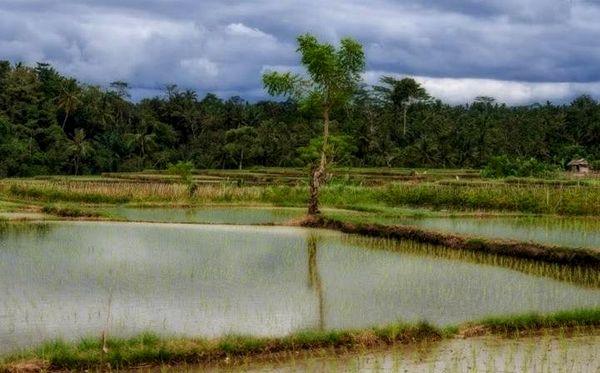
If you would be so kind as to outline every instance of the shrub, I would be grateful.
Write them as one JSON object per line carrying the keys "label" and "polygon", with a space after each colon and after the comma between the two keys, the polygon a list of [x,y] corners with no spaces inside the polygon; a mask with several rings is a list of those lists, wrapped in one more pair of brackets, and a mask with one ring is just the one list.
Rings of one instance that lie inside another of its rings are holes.
{"label": "shrub", "polygon": [[482,176],[490,178],[497,178],[511,176],[516,176],[516,171],[513,162],[505,155],[500,156],[491,157],[485,167],[482,171]]}
{"label": "shrub", "polygon": [[491,178],[514,177],[527,177],[550,178],[558,176],[559,167],[539,161],[535,158],[510,160],[505,154],[501,156],[491,157],[481,173],[483,177]]}

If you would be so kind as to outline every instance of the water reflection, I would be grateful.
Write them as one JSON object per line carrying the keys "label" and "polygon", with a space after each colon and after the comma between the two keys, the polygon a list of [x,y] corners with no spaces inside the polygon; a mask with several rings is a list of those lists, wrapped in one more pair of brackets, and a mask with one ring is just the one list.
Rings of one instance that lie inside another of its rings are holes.
{"label": "water reflection", "polygon": [[4,239],[9,235],[14,234],[12,235],[25,234],[23,233],[29,234],[38,239],[44,238],[51,230],[51,225],[43,223],[37,223],[9,222],[0,222],[0,240]]}
{"label": "water reflection", "polygon": [[521,313],[530,311],[547,312],[570,308],[600,306],[600,290],[537,275],[538,264],[530,262],[505,266],[433,252],[438,249],[410,242],[393,243],[383,240],[354,238],[335,232],[283,227],[258,227],[82,222],[48,222],[39,237],[35,230],[14,230],[0,238],[0,349],[6,350],[57,337],[73,340],[87,335],[100,336],[110,312],[109,334],[125,336],[151,330],[159,334],[216,337],[228,334],[244,334],[262,336],[280,336],[307,329],[336,329],[359,328],[402,321],[411,322],[426,320],[438,325],[454,324],[495,314]]}
{"label": "water reflection", "polygon": [[310,234],[307,240],[308,258],[309,287],[313,290],[317,297],[319,321],[318,330],[325,330],[324,301],[323,289],[319,272],[317,261],[318,236]]}
{"label": "water reflection", "polygon": [[558,281],[572,283],[580,286],[592,288],[600,288],[600,270],[593,267],[550,263],[532,260],[472,251],[453,249],[436,245],[418,243],[411,241],[401,241],[349,234],[343,236],[342,241],[347,244],[365,247],[375,250],[384,250],[393,252],[418,255],[486,265],[505,268],[526,274],[553,279]]}
{"label": "water reflection", "polygon": [[570,247],[580,247],[600,249],[600,220],[588,218],[542,217],[513,217],[507,218],[503,217],[495,218],[427,218],[411,219],[403,218],[392,222],[403,224],[413,225],[432,230],[458,234],[464,234],[489,238],[536,242],[551,245]]}
{"label": "water reflection", "polygon": [[285,223],[295,218],[301,217],[304,213],[304,209],[292,208],[271,208],[249,207],[216,207],[185,209],[155,208],[120,208],[104,209],[114,215],[132,221],[164,222],[185,223],[228,224],[276,224]]}

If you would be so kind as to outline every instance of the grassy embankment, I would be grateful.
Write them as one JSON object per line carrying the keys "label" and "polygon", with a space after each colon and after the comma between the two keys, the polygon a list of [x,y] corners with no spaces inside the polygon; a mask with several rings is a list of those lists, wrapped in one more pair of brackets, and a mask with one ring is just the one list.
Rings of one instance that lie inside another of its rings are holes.
{"label": "grassy embankment", "polygon": [[538,332],[542,330],[592,328],[600,326],[600,309],[582,309],[571,311],[559,312],[548,315],[530,314],[502,317],[496,317],[452,327],[438,328],[423,322],[412,325],[398,324],[385,327],[375,327],[362,330],[342,331],[304,331],[280,338],[265,338],[242,336],[227,336],[216,340],[184,338],[161,338],[153,334],[144,334],[129,339],[109,338],[104,346],[101,338],[87,338],[72,344],[60,341],[49,342],[34,350],[7,357],[0,361],[0,372],[13,372],[27,367],[32,370],[38,369],[55,370],[75,369],[79,370],[133,367],[143,365],[154,365],[183,363],[206,364],[228,361],[234,364],[238,361],[251,359],[275,357],[279,359],[292,358],[299,352],[314,350],[357,350],[386,345],[433,341],[460,335],[464,337],[487,334],[511,335]]}
{"label": "grassy embankment", "polygon": [[526,242],[484,239],[431,231],[412,226],[352,223],[326,217],[307,217],[299,224],[306,227],[330,229],[352,234],[398,240],[408,240],[440,246],[450,249],[526,259],[551,263],[600,268],[600,251],[591,249],[563,247]]}
{"label": "grassy embankment", "polygon": [[[468,179],[454,180],[450,172],[413,175],[377,173],[363,171],[335,176],[331,183],[323,188],[321,198],[323,206],[378,212],[406,206],[438,210],[467,211],[488,211],[516,213],[597,216],[600,212],[600,186],[595,178],[546,180],[528,179],[480,180],[470,172]],[[210,173],[196,178],[197,186],[192,195],[188,194],[188,188],[170,175],[154,174],[112,174],[103,178],[56,178],[5,180],[0,183],[0,198],[33,203],[53,203],[116,204],[197,206],[210,204],[269,205],[294,207],[305,206],[307,202],[307,188],[305,180],[300,177],[274,173],[271,169],[268,177],[263,173],[236,173],[229,171],[223,175]],[[292,184],[285,181],[291,178],[296,178]],[[366,182],[374,179],[379,181],[375,183]]]}

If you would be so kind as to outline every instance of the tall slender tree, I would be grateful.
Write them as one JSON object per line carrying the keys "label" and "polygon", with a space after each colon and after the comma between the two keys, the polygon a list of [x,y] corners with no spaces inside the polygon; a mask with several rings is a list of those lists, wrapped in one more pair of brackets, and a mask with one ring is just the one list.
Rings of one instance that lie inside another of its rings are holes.
{"label": "tall slender tree", "polygon": [[84,158],[91,154],[93,150],[92,146],[90,142],[86,140],[86,135],[83,129],[79,128],[75,129],[73,138],[68,148],[73,157],[74,169],[75,175],[78,175],[81,162]]}
{"label": "tall slender tree", "polygon": [[391,105],[395,115],[393,116],[398,117],[397,113],[401,111],[403,115],[403,136],[406,137],[407,121],[407,113],[410,106],[417,103],[429,100],[430,96],[420,84],[412,78],[404,78],[399,80],[391,76],[382,76],[379,81],[385,85],[379,86],[374,86],[374,90],[381,94],[382,98]]}
{"label": "tall slender tree", "polygon": [[77,83],[76,79],[67,79],[62,83],[60,93],[57,99],[57,107],[61,109],[64,113],[62,124],[62,129],[64,130],[68,119],[70,114],[74,112],[77,108],[81,102],[80,98],[81,90]]}
{"label": "tall slender tree", "polygon": [[263,75],[264,86],[269,94],[275,96],[287,96],[299,100],[303,108],[318,111],[322,117],[323,125],[323,139],[322,143],[320,161],[312,166],[310,177],[309,215],[319,214],[319,192],[322,185],[327,180],[327,159],[330,116],[334,107],[346,104],[356,90],[360,81],[360,75],[365,69],[365,59],[362,45],[353,39],[349,38],[343,38],[338,49],[332,44],[319,42],[316,37],[310,34],[303,34],[297,38],[298,47],[297,51],[301,54],[301,61],[307,72],[307,77],[289,72],[268,72]]}

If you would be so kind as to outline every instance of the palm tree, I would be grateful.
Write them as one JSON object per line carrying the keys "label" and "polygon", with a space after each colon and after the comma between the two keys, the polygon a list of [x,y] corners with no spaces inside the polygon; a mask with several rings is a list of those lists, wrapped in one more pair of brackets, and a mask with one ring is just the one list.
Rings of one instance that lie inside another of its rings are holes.
{"label": "palm tree", "polygon": [[134,133],[130,133],[126,134],[126,138],[129,145],[135,147],[139,150],[141,159],[145,160],[148,150],[152,148],[156,145],[155,140],[156,136],[154,133],[136,132]]}
{"label": "palm tree", "polygon": [[73,155],[73,159],[75,170],[75,175],[79,174],[78,173],[81,160],[85,158],[93,152],[93,148],[90,142],[86,140],[85,130],[79,128],[75,130],[74,135],[68,148],[68,151]]}
{"label": "palm tree", "polygon": [[394,110],[395,117],[400,110],[403,112],[403,136],[406,136],[406,131],[407,113],[408,109],[411,105],[429,100],[431,98],[424,88],[412,78],[404,78],[399,80],[391,76],[382,76],[379,81],[385,85],[381,86],[373,86],[374,90],[380,94],[385,102],[391,104]]}
{"label": "palm tree", "polygon": [[74,112],[77,108],[81,102],[79,98],[81,92],[76,80],[74,79],[68,79],[62,83],[60,96],[57,97],[57,106],[64,111],[64,116],[62,124],[63,131],[70,114]]}
{"label": "palm tree", "polygon": [[141,161],[141,167],[144,166],[148,151],[157,147],[156,139],[156,135],[153,131],[155,124],[153,118],[147,113],[142,113],[137,128],[132,132],[125,134],[125,139],[128,145],[133,148],[138,150]]}

